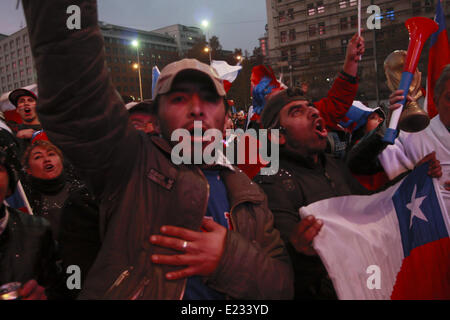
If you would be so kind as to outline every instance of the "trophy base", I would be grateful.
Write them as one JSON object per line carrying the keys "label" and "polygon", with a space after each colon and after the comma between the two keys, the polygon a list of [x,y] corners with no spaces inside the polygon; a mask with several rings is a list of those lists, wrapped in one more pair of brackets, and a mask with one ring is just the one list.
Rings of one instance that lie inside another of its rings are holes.
{"label": "trophy base", "polygon": [[402,114],[399,120],[399,124],[398,125],[399,129],[403,131],[412,133],[421,131],[423,130],[429,125],[430,121],[429,117],[426,113],[422,114],[418,114],[417,113],[413,114]]}

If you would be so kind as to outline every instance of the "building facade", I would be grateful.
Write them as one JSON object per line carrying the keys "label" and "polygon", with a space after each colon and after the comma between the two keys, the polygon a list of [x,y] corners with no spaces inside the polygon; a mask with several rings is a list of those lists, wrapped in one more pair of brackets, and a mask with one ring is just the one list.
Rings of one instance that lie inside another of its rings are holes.
{"label": "building facade", "polygon": [[[310,83],[310,93],[315,99],[325,96],[338,72],[342,67],[348,42],[357,31],[358,21],[357,0],[266,0],[268,23],[268,37],[269,55],[268,62],[274,69],[277,74],[283,73],[284,83],[297,85],[305,81]],[[383,65],[384,60],[392,51],[400,49],[407,50],[409,42],[408,32],[404,24],[407,19],[417,16],[433,18],[435,13],[435,0],[417,0],[403,1],[381,0],[362,0],[362,16],[361,25],[364,30],[363,35],[365,42],[366,51],[360,63],[359,72],[361,83],[357,98],[373,104],[386,99],[390,94],[390,90],[386,87]],[[374,4],[380,8],[380,29],[369,30],[366,23],[372,13],[367,13],[367,7]],[[428,47],[425,45],[418,67],[425,79],[427,69]],[[448,28],[450,24],[450,0],[442,1]]]}
{"label": "building facade", "polygon": [[[140,100],[140,85],[138,71],[134,66],[137,62],[139,57],[143,98],[147,99],[151,98],[152,68],[157,65],[160,70],[166,65],[179,59],[178,48],[175,39],[171,36],[153,32],[134,29],[100,22],[100,26],[105,42],[106,63],[111,74],[112,81],[119,93],[123,96],[131,96],[136,100]],[[29,44],[27,27],[9,36],[0,37],[0,95],[15,89],[36,83],[37,78]],[[130,44],[134,40],[139,40],[139,48],[135,48]]]}
{"label": "building facade", "polygon": [[32,84],[36,82],[36,73],[33,66],[34,65],[28,38],[27,28],[24,28],[9,36],[0,37],[0,94],[22,87]]}
{"label": "building facade", "polygon": [[[112,78],[113,83],[116,87],[117,91],[123,96],[132,96],[136,101],[140,100],[140,94],[139,71],[134,67],[138,60],[138,52],[140,65],[143,99],[150,99],[152,96],[151,88],[152,80],[152,68],[157,65],[160,70],[168,64],[179,59],[178,48],[174,38],[170,36],[150,31],[138,30],[110,24],[100,23],[100,27],[105,41],[106,62]],[[132,46],[132,40],[138,40],[139,44],[138,48]]]}
{"label": "building facade", "polygon": [[197,27],[186,26],[179,24],[172,25],[154,30],[152,31],[155,32],[167,35],[174,37],[178,47],[178,52],[181,57],[185,55],[194,45],[195,43],[199,41],[205,37],[201,29]]}

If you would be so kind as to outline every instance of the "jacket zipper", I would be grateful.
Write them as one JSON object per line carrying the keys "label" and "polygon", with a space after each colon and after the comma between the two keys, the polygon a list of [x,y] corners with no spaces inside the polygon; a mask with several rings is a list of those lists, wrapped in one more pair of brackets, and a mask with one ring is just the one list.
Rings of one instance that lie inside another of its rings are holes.
{"label": "jacket zipper", "polygon": [[113,289],[117,287],[130,275],[130,271],[133,270],[133,267],[130,267],[130,268],[122,272],[117,278],[111,286],[107,291],[105,294],[105,296],[109,294]]}
{"label": "jacket zipper", "polygon": [[146,277],[144,277],[144,278],[140,283],[138,287],[138,289],[134,295],[129,299],[132,300],[136,300],[140,299],[143,295],[145,287],[150,283],[150,279],[149,279]]}

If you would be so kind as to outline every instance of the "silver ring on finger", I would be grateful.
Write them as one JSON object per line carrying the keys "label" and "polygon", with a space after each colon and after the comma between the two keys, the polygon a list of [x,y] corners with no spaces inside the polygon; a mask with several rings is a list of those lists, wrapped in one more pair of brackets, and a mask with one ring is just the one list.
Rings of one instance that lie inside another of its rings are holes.
{"label": "silver ring on finger", "polygon": [[186,251],[188,245],[188,241],[184,241],[182,247],[183,251]]}

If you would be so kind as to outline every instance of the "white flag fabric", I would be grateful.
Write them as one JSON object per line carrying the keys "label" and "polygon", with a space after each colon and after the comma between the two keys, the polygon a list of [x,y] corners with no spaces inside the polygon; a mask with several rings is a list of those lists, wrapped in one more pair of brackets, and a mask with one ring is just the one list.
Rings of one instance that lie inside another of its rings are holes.
{"label": "white flag fabric", "polygon": [[427,175],[428,165],[424,164],[416,169],[400,182],[383,192],[368,196],[349,196],[333,198],[317,202],[300,209],[301,218],[312,215],[324,222],[322,229],[313,241],[313,245],[323,262],[332,281],[339,299],[450,299],[450,226],[448,209],[441,195],[441,186],[436,179],[432,179]]}
{"label": "white flag fabric", "polygon": [[213,60],[211,63],[211,67],[213,67],[217,72],[220,78],[221,79],[227,81],[231,83],[236,79],[239,73],[239,72],[242,68],[243,67],[239,65],[237,66],[233,66],[229,65],[226,61],[221,61]]}

